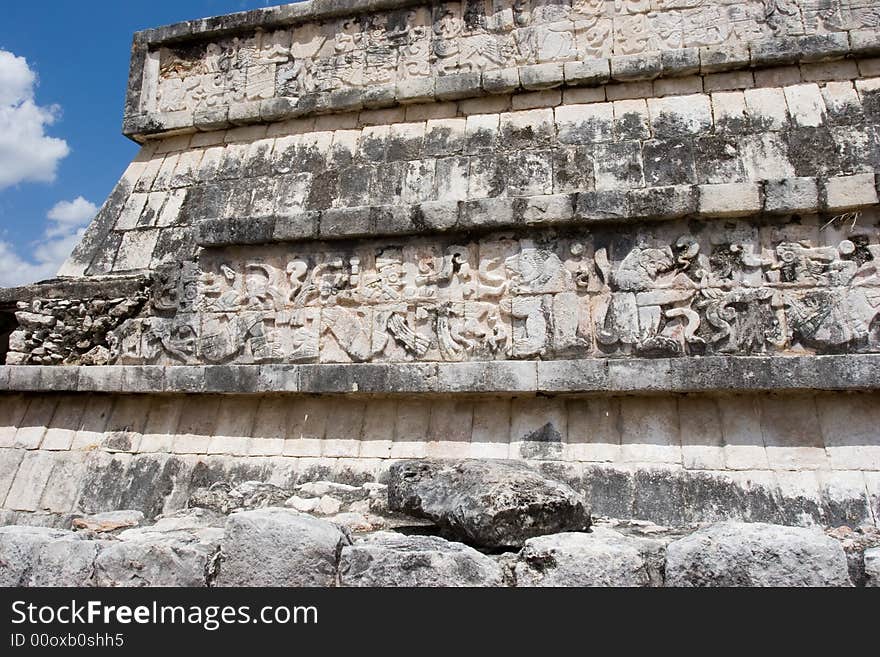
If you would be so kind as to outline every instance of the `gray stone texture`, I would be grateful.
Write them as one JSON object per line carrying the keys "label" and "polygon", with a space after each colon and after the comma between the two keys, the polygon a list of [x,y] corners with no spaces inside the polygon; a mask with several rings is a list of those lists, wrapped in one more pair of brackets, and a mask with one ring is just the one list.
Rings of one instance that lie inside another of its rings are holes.
{"label": "gray stone texture", "polygon": [[351,542],[335,524],[285,509],[270,508],[262,510],[248,511],[232,514],[227,521],[219,571],[215,584],[219,586],[281,586],[312,587],[335,586],[338,562],[342,548]]}
{"label": "gray stone texture", "polygon": [[352,545],[343,547],[340,562],[340,585],[344,587],[496,587],[502,585],[502,568],[492,559],[465,545],[431,536],[409,536],[386,532],[380,532],[356,540]]}
{"label": "gray stone texture", "polygon": [[588,533],[564,533],[527,539],[514,567],[517,587],[637,587],[662,586],[665,556],[663,542],[648,539],[629,537],[609,529],[595,527]]}
{"label": "gray stone texture", "polygon": [[522,462],[490,460],[442,461],[423,460],[399,462],[391,466],[389,474],[389,504],[391,509],[435,521],[448,535],[473,545],[491,548],[520,546],[529,538],[559,531],[587,529],[591,523],[589,510],[583,497],[565,484],[545,477]]}
{"label": "gray stone texture", "polygon": [[840,544],[815,529],[727,522],[713,525],[672,543],[667,547],[666,586],[747,586],[792,587],[798,586],[829,587],[851,586],[845,554]]}

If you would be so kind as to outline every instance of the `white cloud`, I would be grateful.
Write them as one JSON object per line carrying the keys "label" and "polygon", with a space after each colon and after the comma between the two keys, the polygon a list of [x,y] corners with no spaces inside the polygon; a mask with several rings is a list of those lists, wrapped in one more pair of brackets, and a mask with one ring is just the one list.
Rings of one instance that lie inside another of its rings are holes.
{"label": "white cloud", "polygon": [[11,52],[0,50],[0,189],[24,182],[53,182],[59,162],[69,154],[70,150],[65,140],[46,136],[45,129],[54,123],[60,112],[59,106],[40,106],[35,103],[34,90],[37,79],[25,58],[16,56]]}
{"label": "white cloud", "polygon": [[53,222],[47,230],[46,235],[51,238],[69,234],[72,228],[74,230],[85,225],[94,217],[98,210],[96,205],[79,196],[72,201],[62,201],[57,204],[48,212],[47,217]]}
{"label": "white cloud", "polygon": [[80,196],[72,201],[61,201],[48,212],[47,217],[50,222],[45,232],[43,240],[32,245],[32,251],[27,257],[17,253],[13,245],[5,241],[0,241],[0,287],[9,287],[31,283],[53,277],[83,236],[85,228],[97,211],[97,206]]}

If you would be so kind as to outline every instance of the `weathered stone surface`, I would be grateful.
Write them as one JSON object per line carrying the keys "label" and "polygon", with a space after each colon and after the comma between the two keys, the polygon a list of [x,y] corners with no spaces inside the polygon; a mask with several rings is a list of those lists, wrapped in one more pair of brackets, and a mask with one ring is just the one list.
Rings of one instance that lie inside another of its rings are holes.
{"label": "weathered stone surface", "polygon": [[712,525],[685,538],[670,543],[667,549],[666,574],[666,586],[851,586],[844,551],[838,543],[817,530],[761,524],[725,522]]}
{"label": "weathered stone surface", "polygon": [[222,482],[213,485],[209,488],[201,488],[195,491],[188,502],[189,507],[207,509],[224,514],[228,514],[237,511],[279,506],[283,504],[290,496],[289,492],[271,484],[253,481],[249,481],[235,486]]}
{"label": "weathered stone surface", "polygon": [[489,587],[502,585],[502,570],[494,560],[465,545],[430,536],[405,536],[401,534],[386,532],[379,532],[356,540],[352,545],[343,547],[339,569],[341,586],[348,587]]}
{"label": "weathered stone surface", "polygon": [[389,508],[434,521],[449,535],[472,545],[494,548],[520,546],[529,538],[569,530],[582,531],[590,526],[590,512],[582,496],[565,484],[546,478],[524,463],[511,461],[487,460],[444,461],[438,460],[396,462],[391,468],[389,476]]}
{"label": "weathered stone surface", "polygon": [[0,586],[7,587],[36,586],[85,586],[89,584],[96,549],[93,544],[79,540],[72,532],[44,527],[0,526]]}
{"label": "weathered stone surface", "polygon": [[269,508],[232,514],[227,520],[218,575],[215,581],[216,586],[252,587],[257,586],[290,586],[305,587],[332,586],[336,583],[339,554],[343,547],[351,542],[335,524],[285,509]]}
{"label": "weathered stone surface", "polygon": [[144,514],[139,511],[112,511],[74,519],[71,526],[75,530],[82,530],[99,533],[107,533],[138,526],[144,521]]}
{"label": "weathered stone surface", "polygon": [[880,587],[880,548],[873,548],[865,551],[864,555],[864,559],[866,580],[865,585],[869,587]]}
{"label": "weathered stone surface", "polygon": [[118,540],[107,544],[95,560],[95,584],[101,587],[206,587],[214,577],[215,562],[223,535],[223,528],[216,525],[214,516],[200,511],[193,511],[162,519],[153,526],[126,530],[118,536]]}
{"label": "weathered stone surface", "polygon": [[520,553],[514,569],[517,587],[642,587],[663,585],[664,556],[664,544],[660,541],[630,537],[609,529],[595,527],[588,533],[561,533],[529,539]]}

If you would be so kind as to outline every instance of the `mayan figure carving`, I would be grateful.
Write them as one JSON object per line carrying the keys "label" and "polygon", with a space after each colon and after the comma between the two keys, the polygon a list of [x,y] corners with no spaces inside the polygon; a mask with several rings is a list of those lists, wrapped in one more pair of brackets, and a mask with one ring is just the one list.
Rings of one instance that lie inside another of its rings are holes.
{"label": "mayan figure carving", "polygon": [[[673,238],[685,226],[667,226],[632,246],[601,232],[562,237],[551,234],[523,239],[504,234],[461,245],[420,239],[401,246],[376,243],[340,250],[329,244],[308,248],[274,247],[205,255],[200,264],[173,265],[160,270],[163,283],[154,288],[151,317],[130,319],[112,332],[114,362],[125,364],[182,364],[237,362],[270,363],[497,360],[527,358],[569,358],[730,354],[871,352],[880,348],[880,276],[880,246],[867,234],[854,235],[834,246],[812,247],[809,240],[790,241],[810,232],[820,236],[820,226],[801,222],[768,247],[761,247],[761,230],[743,222],[727,223],[722,231],[703,225],[693,234]],[[736,243],[726,242],[731,234],[746,238]]]}
{"label": "mayan figure carving", "polygon": [[872,0],[311,0],[145,30],[134,35],[122,133],[141,148],[54,279],[0,291],[0,584],[240,586],[483,586],[876,585],[880,578],[880,3]]}

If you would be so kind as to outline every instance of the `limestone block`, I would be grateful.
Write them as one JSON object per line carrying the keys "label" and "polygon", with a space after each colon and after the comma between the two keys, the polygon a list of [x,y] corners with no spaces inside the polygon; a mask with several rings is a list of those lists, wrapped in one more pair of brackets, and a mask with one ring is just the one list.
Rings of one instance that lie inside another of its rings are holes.
{"label": "limestone block", "polygon": [[749,89],[755,86],[753,71],[745,70],[742,71],[734,71],[722,73],[713,73],[705,76],[704,81],[704,89],[706,93]]}
{"label": "limestone block", "polygon": [[[547,89],[549,90],[538,91],[527,93],[517,94],[512,97],[509,109],[514,111],[533,109],[547,107],[556,107],[562,103],[562,90],[558,89]],[[509,108],[505,107],[501,110],[503,111]]]}
{"label": "limestone block", "polygon": [[[82,415],[82,419],[71,444],[71,450],[90,450],[96,448],[101,442],[110,417],[113,405],[113,398],[108,396],[89,396],[85,402],[85,408]],[[91,370],[99,368],[88,368]]]}
{"label": "limestone block", "polygon": [[642,53],[630,55],[613,56],[610,60],[611,78],[617,81],[629,81],[652,80],[660,76],[662,72],[662,62],[661,53]]}
{"label": "limestone block", "polygon": [[54,455],[54,464],[39,503],[40,509],[59,514],[68,514],[75,511],[75,505],[87,468],[86,463],[87,455],[80,452],[62,452]]}
{"label": "limestone block", "polygon": [[785,87],[784,92],[788,109],[794,125],[802,127],[819,127],[825,123],[826,113],[825,106],[821,91],[817,84],[804,84]]}
{"label": "limestone block", "polygon": [[814,397],[777,397],[769,396],[761,399],[761,426],[769,462],[774,469],[813,469],[827,467],[827,455],[820,431]]}
{"label": "limestone block", "polygon": [[511,401],[502,399],[496,400],[485,400],[475,407],[473,417],[470,458],[508,459],[510,455],[509,442],[509,430],[511,419]]}
{"label": "limestone block", "polygon": [[451,536],[466,540],[468,544],[486,547],[521,546],[528,538],[561,531],[582,531],[590,526],[590,518],[581,496],[565,484],[545,477],[523,463],[512,461],[451,461],[419,460],[398,462],[389,471],[389,508],[432,520]]}
{"label": "limestone block", "polygon": [[656,587],[663,585],[664,547],[662,542],[648,539],[628,537],[610,529],[595,528],[589,533],[563,533],[529,539],[520,553],[514,568],[518,587]]}
{"label": "limestone block", "polygon": [[288,433],[283,452],[284,456],[319,456],[326,430],[330,409],[326,400],[315,398],[303,398],[295,401],[290,409]]}
{"label": "limestone block", "polygon": [[8,394],[4,393],[0,405],[0,448],[8,448],[13,446],[15,435],[27,410],[30,399],[22,395]]}
{"label": "limestone block", "polygon": [[835,124],[846,125],[857,123],[863,118],[860,98],[852,82],[848,80],[837,82],[829,82],[821,89],[830,122]]}
{"label": "limestone block", "polygon": [[565,454],[566,459],[585,462],[619,462],[621,458],[621,439],[618,421],[619,403],[616,399],[598,397],[569,400],[566,405],[568,413],[567,423],[568,432]]}
{"label": "limestone block", "polygon": [[438,100],[453,100],[478,95],[481,88],[481,77],[479,72],[470,72],[466,73],[459,73],[437,77],[435,80],[435,95]]}
{"label": "limestone block", "polygon": [[662,98],[649,98],[648,106],[654,138],[672,138],[690,135],[696,135],[710,130],[712,125],[712,110],[709,97],[704,95],[693,95]]}
{"label": "limestone block", "polygon": [[553,62],[549,63],[538,64],[521,67],[519,71],[520,82],[523,88],[529,90],[538,90],[551,88],[562,85],[565,80],[563,62]]}
{"label": "limestone block", "polygon": [[31,450],[38,449],[52,420],[58,405],[57,400],[50,396],[36,396],[31,398],[26,411],[22,418],[15,434],[12,446]]}
{"label": "limestone block", "polygon": [[391,447],[391,459],[408,458],[423,458],[426,454],[427,437],[429,432],[431,405],[425,401],[405,399],[398,402],[394,431],[394,441]]}
{"label": "limestone block", "polygon": [[29,527],[8,526],[0,528],[0,586],[9,587],[19,587],[28,585],[31,575],[39,560],[40,553],[44,547],[59,539],[73,538],[71,532],[43,527]]}
{"label": "limestone block", "polygon": [[0,451],[0,507],[7,508],[3,503],[13,483],[20,464],[25,454],[25,450],[2,448]]}
{"label": "limestone block", "polygon": [[520,76],[518,68],[508,68],[504,69],[487,70],[482,73],[482,86],[483,90],[491,94],[503,94],[512,92],[520,87]]}
{"label": "limestone block", "polygon": [[643,98],[635,100],[621,100],[613,103],[614,123],[614,139],[618,141],[631,140],[646,140],[651,137],[650,118],[647,103]]}
{"label": "limestone block", "polygon": [[159,230],[133,230],[122,233],[122,240],[113,265],[113,271],[118,272],[148,269],[159,235]]}
{"label": "limestone block", "polygon": [[22,459],[5,500],[4,507],[16,511],[36,511],[40,509],[40,501],[48,482],[55,464],[55,455],[50,452],[35,451],[26,453]]}
{"label": "limestone block", "polygon": [[718,523],[672,543],[667,547],[666,586],[851,586],[847,569],[846,557],[840,544],[817,530],[761,524]]}
{"label": "limestone block", "polygon": [[226,398],[220,405],[217,423],[208,445],[207,454],[224,454],[241,456],[251,454],[250,443],[254,428],[255,417],[258,407],[254,400],[248,399]]}
{"label": "limestone block", "polygon": [[613,136],[612,130],[613,122],[613,106],[610,102],[586,105],[568,105],[556,108],[555,115],[559,141],[564,144],[583,145],[611,141]]}
{"label": "limestone block", "polygon": [[761,188],[759,184],[729,183],[728,184],[706,185],[700,185],[700,214],[707,216],[728,217],[743,216],[760,212],[763,206]]}
{"label": "limestone block", "polygon": [[377,532],[343,547],[340,562],[340,585],[346,587],[360,586],[379,587],[497,587],[502,585],[502,572],[500,566],[492,559],[465,545],[430,536],[408,536],[387,532]]}
{"label": "limestone block", "polygon": [[810,213],[819,211],[819,201],[818,184],[816,178],[790,178],[781,180],[770,180],[766,182],[764,187],[765,199],[765,211],[771,213]]}
{"label": "limestone block", "polygon": [[427,121],[424,142],[424,152],[426,156],[435,157],[458,154],[464,150],[466,130],[468,119],[460,118],[451,118],[447,119],[436,119]]}
{"label": "limestone block", "polygon": [[218,399],[205,398],[195,403],[187,406],[181,414],[180,421],[173,439],[172,449],[175,454],[206,454],[207,450],[216,425],[220,403]]}
{"label": "limestone block", "polygon": [[610,79],[611,73],[609,59],[597,59],[572,62],[566,62],[564,65],[564,75],[566,84],[571,85],[596,85],[605,83]]}
{"label": "limestone block", "polygon": [[555,134],[554,110],[548,108],[507,113],[501,115],[500,120],[501,139],[508,150],[515,150],[523,148],[533,148],[551,143],[552,139]]}
{"label": "limestone block", "polygon": [[831,467],[842,470],[880,470],[880,438],[876,433],[877,409],[871,402],[870,396],[858,395],[841,397],[836,395],[820,394],[816,397],[818,417],[821,433]]}
{"label": "limestone block", "polygon": [[426,453],[429,458],[467,458],[470,454],[470,447],[474,417],[474,405],[467,401],[444,400],[435,400],[432,406],[428,432],[428,444],[426,448]]}
{"label": "limestone block", "polygon": [[366,406],[365,402],[354,400],[347,400],[335,404],[333,413],[328,416],[322,448],[322,456],[333,457],[357,457],[359,452],[361,438],[365,417]]}
{"label": "limestone block", "polygon": [[558,459],[562,457],[568,437],[568,414],[564,400],[549,398],[518,399],[511,409],[510,440],[510,452],[512,457],[526,459]]}
{"label": "limestone block", "polygon": [[735,135],[743,132],[747,124],[747,107],[744,92],[719,92],[711,94],[713,114],[716,132],[728,132]]}
{"label": "limestone block", "polygon": [[697,75],[674,78],[661,78],[656,80],[653,87],[655,96],[661,97],[666,96],[677,96],[693,94],[701,94],[704,90],[704,82],[702,77]]}
{"label": "limestone block", "polygon": [[665,50],[661,51],[661,62],[664,75],[689,76],[700,72],[700,49],[695,47],[689,47],[672,50]]}
{"label": "limestone block", "polygon": [[359,447],[359,458],[378,458],[385,459],[390,457],[394,438],[394,421],[397,411],[397,401],[390,399],[376,399],[367,403],[364,416],[363,425]]}
{"label": "limestone block", "polygon": [[684,397],[679,400],[679,411],[683,466],[688,469],[705,470],[725,470],[724,440],[720,415],[715,400],[705,397]]}
{"label": "limestone block", "polygon": [[297,586],[301,587],[334,586],[337,578],[337,555],[350,542],[335,524],[283,509],[270,508],[232,514],[227,521],[223,541],[220,571],[215,583],[219,586]]}
{"label": "limestone block", "polygon": [[765,130],[782,130],[788,125],[789,119],[785,93],[781,88],[760,88],[758,89],[748,89],[744,91],[745,101],[753,127]]}
{"label": "limestone block", "polygon": [[649,398],[623,398],[621,402],[621,457],[624,462],[645,463],[682,463],[682,451],[677,403],[675,399]]}
{"label": "limestone block", "polygon": [[874,174],[858,174],[858,175],[830,178],[825,181],[826,206],[829,211],[843,210],[856,207],[878,204],[878,196]]}

